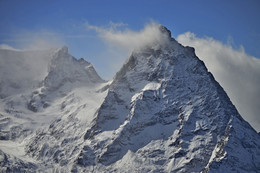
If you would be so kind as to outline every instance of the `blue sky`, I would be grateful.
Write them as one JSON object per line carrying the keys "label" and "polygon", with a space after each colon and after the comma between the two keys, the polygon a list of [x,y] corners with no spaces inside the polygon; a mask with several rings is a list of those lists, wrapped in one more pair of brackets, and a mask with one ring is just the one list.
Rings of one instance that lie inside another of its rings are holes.
{"label": "blue sky", "polygon": [[53,0],[41,0],[37,1],[33,0],[9,0],[0,0],[0,44],[7,44],[16,47],[21,47],[26,44],[27,39],[22,37],[32,34],[39,34],[38,31],[43,36],[48,33],[50,35],[54,33],[63,40],[64,43],[68,45],[72,54],[78,58],[81,57],[96,61],[93,57],[101,56],[99,51],[105,48],[105,46],[100,39],[96,38],[94,32],[86,29],[83,23],[87,22],[92,25],[101,26],[107,25],[111,22],[118,23],[126,23],[131,30],[139,30],[143,28],[145,24],[153,20],[164,25],[171,30],[174,37],[188,31],[192,32],[201,37],[208,36],[225,43],[229,41],[235,49],[243,45],[247,53],[256,57],[260,57],[260,24],[259,20],[260,14],[260,1],[256,0],[220,0],[216,1],[196,0],[184,0],[180,1],[174,0],[133,0],[129,1],[115,0],[108,0],[104,1],[98,0],[93,1]]}
{"label": "blue sky", "polygon": [[[98,72],[104,79],[111,79],[127,57],[129,53],[118,44],[114,44],[113,40],[101,36],[107,32],[115,35],[123,33],[126,37],[134,33],[141,34],[140,29],[146,31],[145,26],[151,24],[151,21],[162,24],[171,30],[173,37],[177,38],[183,44],[195,47],[197,55],[204,61],[206,65],[227,92],[233,102],[244,117],[247,120],[260,132],[260,87],[260,21],[260,0],[254,0],[137,0],[91,0],[9,0],[0,0],[0,46],[5,44],[18,49],[43,48],[51,46],[60,47],[63,45],[67,45],[71,54],[77,58],[83,57],[94,65]],[[216,49],[224,51],[216,51]]]}
{"label": "blue sky", "polygon": [[[216,1],[196,0],[184,0],[180,1],[174,0],[133,0],[129,1],[123,0],[97,0],[93,1],[53,0],[9,0],[0,0],[0,44],[7,44],[13,47],[22,49],[32,45],[38,46],[37,41],[42,40],[46,41],[54,46],[59,47],[63,45],[67,45],[71,54],[77,58],[84,57],[93,64],[104,78],[111,78],[118,69],[112,66],[113,62],[119,60],[121,64],[128,54],[112,52],[108,50],[107,45],[103,40],[99,38],[96,32],[87,28],[86,23],[96,26],[108,28],[110,22],[127,24],[122,28],[138,31],[144,28],[144,25],[148,23],[152,20],[165,26],[172,31],[172,34],[175,39],[178,35],[189,31],[195,34],[199,37],[211,37],[224,43],[231,44],[233,48],[238,49],[242,45],[247,53],[252,56],[260,58],[260,24],[259,20],[260,14],[260,1],[256,0],[220,0]],[[123,56],[123,58],[113,58],[117,56]]]}

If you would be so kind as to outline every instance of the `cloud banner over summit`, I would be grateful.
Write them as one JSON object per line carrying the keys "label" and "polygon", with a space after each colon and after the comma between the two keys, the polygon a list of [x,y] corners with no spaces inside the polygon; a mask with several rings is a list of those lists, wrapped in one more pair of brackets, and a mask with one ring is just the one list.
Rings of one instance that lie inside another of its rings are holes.
{"label": "cloud banner over summit", "polygon": [[120,29],[121,24],[116,24],[112,23],[109,28],[105,28],[91,25],[87,23],[86,24],[87,28],[95,30],[98,34],[99,37],[106,42],[110,46],[114,46],[120,49],[124,49],[126,51],[130,52],[134,50],[135,49],[140,49],[144,47],[144,46],[148,46],[154,43],[155,42],[162,44],[168,44],[169,38],[168,33],[165,33],[160,30],[161,25],[157,23],[153,22],[150,23],[146,25],[145,25],[143,29],[139,31],[133,31],[129,29],[124,27],[124,30]]}

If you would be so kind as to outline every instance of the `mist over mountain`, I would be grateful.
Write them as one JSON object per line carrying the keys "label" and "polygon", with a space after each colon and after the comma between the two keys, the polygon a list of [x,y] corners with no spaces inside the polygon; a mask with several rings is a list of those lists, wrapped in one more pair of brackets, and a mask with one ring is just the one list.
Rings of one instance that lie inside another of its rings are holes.
{"label": "mist over mountain", "polygon": [[0,49],[0,67],[1,71],[0,76],[0,97],[3,98],[13,94],[21,93],[25,91],[25,89],[31,89],[39,84],[48,73],[48,64],[51,59],[50,51],[45,50],[37,51],[19,51],[7,49]]}
{"label": "mist over mountain", "polygon": [[[67,47],[42,51],[30,51],[0,50],[1,63],[0,114],[0,163],[2,172],[167,172],[258,172],[260,168],[260,136],[240,115],[223,89],[208,70],[203,62],[195,54],[194,48],[182,46],[171,36],[171,32],[165,27],[157,24],[151,32],[155,35],[154,39],[146,40],[136,47],[112,80],[108,81],[101,79],[90,62],[81,59],[77,60],[69,53]],[[32,61],[36,64],[27,63]],[[105,35],[109,37],[114,35]]]}

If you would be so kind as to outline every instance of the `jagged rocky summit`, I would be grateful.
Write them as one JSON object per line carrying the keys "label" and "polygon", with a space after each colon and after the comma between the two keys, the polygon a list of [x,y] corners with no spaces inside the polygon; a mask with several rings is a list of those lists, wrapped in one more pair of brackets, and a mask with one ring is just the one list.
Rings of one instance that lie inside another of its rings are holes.
{"label": "jagged rocky summit", "polygon": [[[42,171],[73,172],[260,172],[260,136],[239,114],[221,86],[215,80],[202,61],[196,56],[193,48],[180,45],[172,36],[168,29],[159,24],[158,29],[161,33],[162,39],[135,50],[112,80],[108,82],[104,81],[99,77],[91,64],[82,60],[77,60],[68,54],[67,48],[63,48],[54,54],[50,63],[48,74],[43,80],[40,86],[33,91],[31,95],[22,97],[28,98],[28,104],[35,96],[35,105],[42,102],[42,106],[36,106],[36,110],[28,109],[24,110],[22,103],[12,107],[24,122],[17,123],[17,118],[12,111],[5,112],[11,106],[9,102],[21,95],[0,102],[5,109],[1,109],[1,127],[11,134],[15,123],[19,128],[28,132],[18,137],[2,139],[0,158],[1,169],[8,172],[19,170],[30,172]],[[20,154],[10,152],[10,148],[6,147],[9,143],[16,146],[18,141],[22,141]],[[50,121],[34,120],[26,119],[28,114],[37,118],[43,116],[51,117]],[[30,128],[29,123],[38,123],[39,127]],[[44,106],[45,101],[49,106]],[[2,125],[7,121],[7,125]],[[40,129],[40,124],[44,127]]]}

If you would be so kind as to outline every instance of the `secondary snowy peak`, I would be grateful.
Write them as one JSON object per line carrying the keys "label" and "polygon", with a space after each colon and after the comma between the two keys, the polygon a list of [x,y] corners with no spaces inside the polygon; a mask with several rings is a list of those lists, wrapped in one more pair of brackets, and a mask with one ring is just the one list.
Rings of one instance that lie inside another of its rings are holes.
{"label": "secondary snowy peak", "polygon": [[[30,76],[34,76],[38,77],[37,85],[33,87],[27,88],[26,92],[16,93],[11,97],[0,99],[0,172],[39,172],[53,172],[55,166],[58,162],[65,167],[63,172],[68,172],[68,167],[64,166],[78,156],[78,151],[83,140],[84,131],[87,127],[91,127],[90,123],[94,118],[96,112],[106,95],[106,91],[103,89],[107,84],[99,77],[91,63],[81,59],[77,60],[68,53],[68,48],[64,47],[59,49],[53,49],[41,54],[48,55],[49,59],[44,63],[40,64]],[[34,61],[33,56],[37,59],[38,51],[34,54],[26,53],[26,58],[29,54],[30,60],[28,66],[33,65]],[[38,75],[37,68],[40,70],[44,65],[45,73],[40,78]],[[14,56],[18,62],[14,65],[18,67],[24,64],[24,59],[20,60]],[[15,52],[15,54],[21,55],[22,52]],[[5,61],[9,60],[7,55]],[[8,67],[12,67],[10,62]],[[46,165],[43,161],[46,160]],[[72,152],[70,156],[69,152]]]}
{"label": "secondary snowy peak", "polygon": [[69,92],[76,88],[83,87],[92,88],[101,84],[105,82],[105,81],[101,79],[95,70],[92,64],[86,61],[82,58],[78,60],[76,59],[68,53],[68,48],[65,46],[61,48],[54,51],[49,66],[48,74],[42,82],[42,86],[38,88],[32,93],[31,98],[28,102],[27,108],[37,113],[40,109],[45,108],[50,106],[52,101],[58,98],[63,97]]}
{"label": "secondary snowy peak", "polygon": [[76,59],[68,53],[68,48],[65,46],[60,49],[59,49],[54,53],[53,57],[49,66],[49,73],[45,79],[44,80],[44,86],[50,89],[56,89],[63,85],[67,82],[73,83],[74,82],[83,82],[89,84],[104,82],[99,76],[95,70],[92,64],[86,61],[82,58],[79,60]]}
{"label": "secondary snowy peak", "polygon": [[44,86],[49,89],[56,89],[63,85],[65,81],[72,83],[76,81],[79,82],[84,82],[88,84],[95,83],[103,82],[95,70],[92,64],[86,61],[82,58],[78,60],[76,59],[68,53],[68,49],[65,45],[64,47],[58,49],[38,50],[28,50],[24,51],[12,50],[8,50],[0,49],[0,98],[4,98],[8,96],[19,94],[32,91],[42,85],[41,83],[44,83]]}

